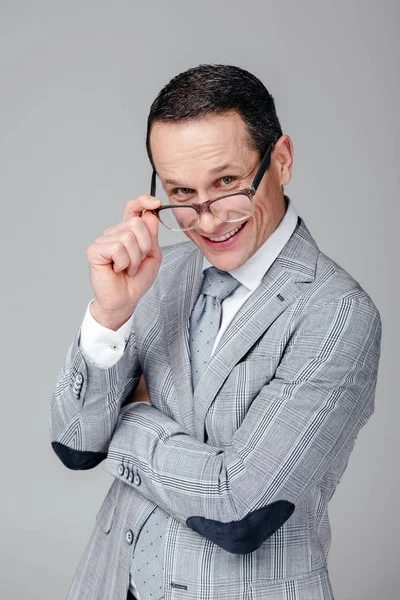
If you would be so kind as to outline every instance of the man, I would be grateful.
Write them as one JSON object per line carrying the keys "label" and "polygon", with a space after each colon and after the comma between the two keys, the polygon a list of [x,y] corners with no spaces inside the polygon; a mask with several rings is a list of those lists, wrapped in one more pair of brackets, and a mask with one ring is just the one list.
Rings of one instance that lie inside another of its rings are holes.
{"label": "man", "polygon": [[[219,599],[318,600],[334,598],[326,565],[331,538],[327,506],[345,469],[357,435],[373,412],[382,326],[377,308],[357,282],[320,250],[283,189],[291,177],[293,147],[289,135],[283,135],[270,94],[256,77],[234,66],[204,64],[174,77],[153,102],[148,121],[147,150],[154,169],[151,192],[127,202],[122,222],[105,230],[86,250],[94,294],[59,375],[51,406],[51,432],[53,449],[68,468],[92,469],[103,460],[114,481],[97,515],[95,527],[79,565],[68,596],[69,600],[182,599]],[[170,228],[183,229],[190,241],[160,249],[157,241],[159,221]],[[155,187],[157,174],[168,197],[168,207],[160,206]]]}

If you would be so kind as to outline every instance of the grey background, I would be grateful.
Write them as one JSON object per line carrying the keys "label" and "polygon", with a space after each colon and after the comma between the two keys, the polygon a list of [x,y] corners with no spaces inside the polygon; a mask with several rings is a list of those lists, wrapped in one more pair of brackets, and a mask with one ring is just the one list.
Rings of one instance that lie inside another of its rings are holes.
{"label": "grey background", "polygon": [[[336,600],[393,600],[399,598],[399,406],[397,388],[399,319],[397,230],[399,215],[399,3],[395,1],[297,1],[166,2],[106,1],[0,2],[0,53],[1,75],[0,146],[2,354],[1,446],[2,454],[0,597],[5,600],[17,598],[64,599],[94,521],[94,516],[111,481],[101,466],[89,472],[69,472],[51,451],[48,429],[48,409],[57,374],[92,296],[85,249],[109,225],[119,222],[127,199],[148,192],[151,171],[143,147],[148,107],[162,86],[176,74],[199,63],[220,62],[243,66],[261,78],[275,98],[284,132],[291,135],[295,149],[293,178],[286,190],[323,251],[351,273],[371,295],[383,315],[384,335],[375,414],[359,436],[346,472],[330,506],[333,539],[329,564]],[[178,240],[162,233],[162,244]]]}

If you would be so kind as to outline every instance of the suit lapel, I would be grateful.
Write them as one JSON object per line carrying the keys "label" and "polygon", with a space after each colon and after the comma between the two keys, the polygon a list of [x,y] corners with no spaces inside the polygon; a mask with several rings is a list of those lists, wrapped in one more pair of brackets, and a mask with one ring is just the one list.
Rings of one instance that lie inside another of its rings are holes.
{"label": "suit lapel", "polygon": [[183,424],[189,433],[194,433],[193,400],[189,346],[189,321],[192,308],[200,292],[202,280],[202,272],[203,256],[198,247],[194,246],[187,248],[183,258],[178,261],[171,279],[165,289],[165,293],[161,300],[166,339],[173,380],[177,395],[177,407]]}
{"label": "suit lapel", "polygon": [[296,298],[304,290],[304,284],[308,284],[314,280],[317,256],[319,251],[316,244],[303,221],[300,219],[295,231],[276,260],[265,275],[260,285],[241,308],[222,337],[215,352],[198,384],[194,393],[194,428],[197,439],[204,440],[204,422],[208,410],[219,390],[232,369],[243,356],[247,353],[257,340]]}

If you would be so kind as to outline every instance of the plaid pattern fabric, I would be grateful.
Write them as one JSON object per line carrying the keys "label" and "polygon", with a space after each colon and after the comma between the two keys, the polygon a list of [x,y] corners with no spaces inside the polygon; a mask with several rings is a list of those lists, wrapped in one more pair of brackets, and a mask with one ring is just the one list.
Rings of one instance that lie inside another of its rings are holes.
{"label": "plaid pattern fabric", "polygon": [[[189,242],[165,249],[162,267],[155,283],[138,305],[125,353],[115,365],[103,370],[86,362],[79,345],[79,329],[69,349],[57,380],[51,404],[50,420],[53,449],[69,468],[91,468],[106,458],[104,466],[115,479],[97,514],[95,526],[80,561],[67,600],[122,600],[126,598],[131,557],[142,525],[157,504],[169,514],[164,559],[164,598],[171,600],[333,600],[327,565],[331,537],[327,507],[346,467],[357,436],[373,412],[381,336],[380,314],[369,296],[351,276],[320,251],[301,218],[294,233],[253,294],[242,307],[223,336],[193,394],[191,383],[188,337],[189,316],[201,286],[202,253]],[[251,552],[228,551],[212,539],[231,543],[237,525],[244,542],[253,537],[256,515],[285,501],[294,504],[294,513]],[[119,418],[120,407],[130,395],[143,371],[153,405],[134,404]],[[119,469],[122,462],[135,477],[126,479]]]}

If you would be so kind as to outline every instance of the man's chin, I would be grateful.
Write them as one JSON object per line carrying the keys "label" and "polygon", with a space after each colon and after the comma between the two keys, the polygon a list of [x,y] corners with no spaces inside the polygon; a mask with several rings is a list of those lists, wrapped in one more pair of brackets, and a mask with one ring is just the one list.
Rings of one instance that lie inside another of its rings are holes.
{"label": "man's chin", "polygon": [[188,235],[189,231],[185,233],[199,248],[210,263],[217,268],[224,271],[230,271],[243,265],[251,255],[251,252],[244,250],[243,247],[228,249],[212,251],[214,250],[198,236],[194,235]]}

